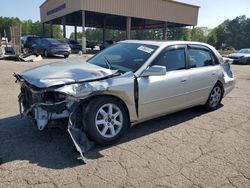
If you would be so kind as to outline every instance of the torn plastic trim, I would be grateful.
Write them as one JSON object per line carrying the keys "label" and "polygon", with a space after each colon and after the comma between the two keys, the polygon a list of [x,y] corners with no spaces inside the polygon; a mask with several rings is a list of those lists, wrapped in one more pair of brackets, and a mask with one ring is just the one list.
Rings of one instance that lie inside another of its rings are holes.
{"label": "torn plastic trim", "polygon": [[24,108],[22,104],[23,96],[21,93],[18,98],[19,98],[18,101],[21,107],[20,111],[21,109],[20,114],[23,114],[21,115],[25,116],[35,108],[39,106],[45,106],[50,107],[62,104],[66,104],[66,105],[71,102],[73,101],[65,100],[60,102],[52,103],[36,103],[30,106],[30,108],[26,110],[24,110]]}
{"label": "torn plastic trim", "polygon": [[[23,104],[23,95],[19,95],[19,100],[18,98],[20,114],[21,118],[25,117],[23,116],[30,117],[30,113],[33,112],[33,115],[32,120],[33,118],[36,122],[36,125],[38,129],[38,130],[42,130],[46,127],[50,120],[56,120],[65,118],[69,117],[70,113],[70,109],[74,102],[75,101],[71,101],[65,100],[60,102],[48,104],[49,103],[36,103],[32,105],[31,105],[29,109],[25,110]],[[55,110],[53,109],[57,109],[57,111]],[[51,107],[51,111],[50,109]]]}
{"label": "torn plastic trim", "polygon": [[[58,119],[69,118],[68,123],[68,132],[77,150],[80,154],[82,156],[94,146],[93,142],[89,140],[85,133],[80,129],[77,126],[76,119],[77,121],[76,115],[77,117],[77,109],[79,108],[80,104],[79,100],[68,101],[68,100],[51,104],[43,103],[37,103],[32,105],[28,110],[24,111],[24,109],[22,103],[22,97],[20,94],[19,98],[19,102],[20,110],[21,117],[25,116],[29,117],[29,115],[28,114],[34,110],[35,114],[34,116],[36,117],[30,118],[35,120],[35,124],[36,126],[39,130],[43,130],[47,125],[50,120],[54,120]],[[65,104],[67,108],[60,113],[53,112],[49,112],[43,109],[43,107],[50,108],[50,107],[54,107],[58,105],[62,105]]]}
{"label": "torn plastic trim", "polygon": [[94,146],[94,142],[90,141],[89,139],[83,130],[78,128],[77,125],[76,119],[77,113],[77,109],[78,109],[80,105],[79,103],[75,103],[75,104],[71,113],[70,113],[68,125],[68,132],[78,152],[79,152],[82,158],[84,154],[85,154]]}

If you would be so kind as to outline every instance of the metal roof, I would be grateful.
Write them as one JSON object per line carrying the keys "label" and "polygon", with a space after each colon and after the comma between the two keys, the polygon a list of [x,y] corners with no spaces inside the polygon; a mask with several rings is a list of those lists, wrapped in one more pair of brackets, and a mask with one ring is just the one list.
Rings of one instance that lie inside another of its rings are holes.
{"label": "metal roof", "polygon": [[81,11],[84,10],[86,11],[86,26],[91,27],[102,27],[104,16],[107,20],[107,28],[121,29],[125,29],[123,25],[126,25],[126,17],[132,17],[132,28],[156,28],[160,26],[164,21],[164,23],[168,22],[170,26],[174,26],[178,25],[183,26],[190,26],[197,25],[198,16],[199,8],[198,6],[182,3],[170,0],[46,0],[40,7],[41,17],[41,21],[44,23],[52,22],[55,24],[61,24],[61,17],[66,16],[66,25],[76,25],[81,26]]}

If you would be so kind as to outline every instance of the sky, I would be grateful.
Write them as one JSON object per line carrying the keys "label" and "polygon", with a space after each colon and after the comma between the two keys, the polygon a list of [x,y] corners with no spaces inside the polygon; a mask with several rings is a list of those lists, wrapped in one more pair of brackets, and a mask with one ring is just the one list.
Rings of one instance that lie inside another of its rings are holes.
{"label": "sky", "polygon": [[[217,26],[225,20],[228,19],[233,19],[238,16],[245,15],[250,18],[250,0],[176,0],[180,2],[188,3],[200,6],[198,22],[198,26],[213,28]],[[40,13],[39,6],[46,0],[0,0],[0,16],[7,17],[17,17],[22,20],[26,20],[30,19],[34,21],[40,20]],[[67,33],[67,37],[73,30],[73,28],[67,27],[68,32]]]}
{"label": "sky", "polygon": [[250,18],[250,0],[177,0],[177,1],[191,4],[200,6],[198,21],[198,26],[202,26],[206,27],[213,28],[217,26],[227,19],[231,20],[238,16],[245,15],[249,18]]}

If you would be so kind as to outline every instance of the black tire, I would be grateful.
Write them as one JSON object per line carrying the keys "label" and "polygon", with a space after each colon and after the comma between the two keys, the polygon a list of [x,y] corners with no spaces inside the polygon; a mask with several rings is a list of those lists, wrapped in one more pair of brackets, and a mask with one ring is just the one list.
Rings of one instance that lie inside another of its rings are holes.
{"label": "black tire", "polygon": [[49,56],[48,51],[46,50],[44,50],[44,57],[48,58]]}
{"label": "black tire", "polygon": [[218,82],[213,88],[209,96],[206,105],[205,103],[205,108],[209,111],[213,111],[219,108],[220,107],[223,96],[224,93],[222,84]]}
{"label": "black tire", "polygon": [[64,58],[68,58],[70,56],[68,55],[64,55]]}
{"label": "black tire", "polygon": [[[126,131],[128,127],[128,116],[126,112],[125,108],[121,102],[115,98],[111,97],[100,97],[94,99],[90,101],[83,113],[83,120],[84,130],[85,130],[88,137],[97,143],[103,146],[109,145],[115,143]],[[100,111],[102,108],[107,113],[106,107],[105,106],[110,104],[114,107],[112,111],[113,112],[117,112],[119,111],[120,116],[115,118],[113,117],[108,117],[104,117]],[[97,125],[96,122],[100,120],[100,121],[104,121],[105,118],[106,118],[105,123],[105,124],[106,125],[102,124]],[[112,136],[112,132],[110,127],[108,126],[113,126],[113,131],[117,132],[115,136]],[[118,122],[117,121],[121,123],[121,126],[117,126],[114,122]],[[104,129],[106,130],[105,134],[107,135],[105,136],[104,136],[100,133],[105,130]],[[110,124],[112,123],[113,125]],[[110,138],[109,136],[110,133]]]}

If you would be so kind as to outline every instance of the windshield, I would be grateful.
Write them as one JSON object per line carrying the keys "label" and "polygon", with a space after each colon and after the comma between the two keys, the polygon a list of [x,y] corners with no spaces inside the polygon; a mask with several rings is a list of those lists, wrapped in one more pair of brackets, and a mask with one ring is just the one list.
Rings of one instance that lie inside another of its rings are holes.
{"label": "windshield", "polygon": [[134,43],[119,43],[117,44],[112,46],[102,51],[98,54],[89,60],[88,62],[95,65],[107,68],[114,70],[117,70],[123,73],[131,71],[136,72],[148,59],[155,51],[158,47],[159,46]]}
{"label": "windshield", "polygon": [[250,53],[250,49],[242,49],[238,52],[241,53]]}

